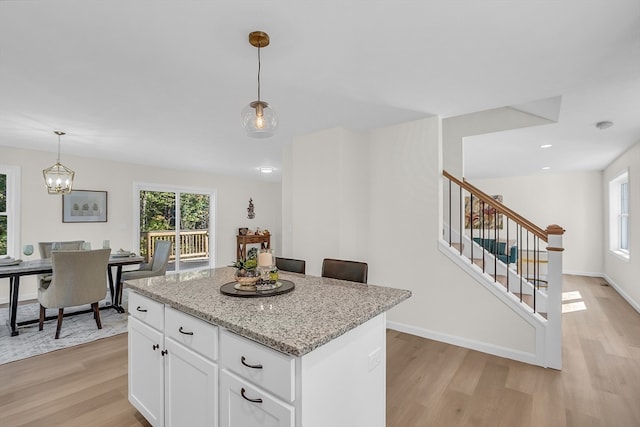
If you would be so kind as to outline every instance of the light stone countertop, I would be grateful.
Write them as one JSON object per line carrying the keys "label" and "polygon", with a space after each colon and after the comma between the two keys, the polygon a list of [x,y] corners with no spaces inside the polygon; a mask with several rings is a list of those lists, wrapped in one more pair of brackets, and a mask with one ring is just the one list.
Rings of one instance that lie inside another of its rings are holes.
{"label": "light stone countertop", "polygon": [[223,295],[218,289],[225,283],[232,282],[235,269],[230,267],[181,273],[149,278],[125,281],[125,286],[143,295],[181,311],[217,325],[279,351],[294,356],[302,356],[395,306],[411,296],[411,291],[291,273],[280,272],[280,278],[295,282],[295,289],[291,293],[261,298],[242,298]]}

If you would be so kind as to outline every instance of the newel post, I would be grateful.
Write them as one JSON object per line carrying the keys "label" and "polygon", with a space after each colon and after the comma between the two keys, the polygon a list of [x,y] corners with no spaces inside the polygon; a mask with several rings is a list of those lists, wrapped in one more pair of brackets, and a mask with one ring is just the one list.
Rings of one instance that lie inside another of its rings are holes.
{"label": "newel post", "polygon": [[547,358],[546,363],[547,367],[558,369],[562,369],[562,300],[563,284],[562,280],[563,260],[563,235],[565,231],[562,227],[554,224],[547,227],[548,278],[547,296],[548,304],[548,318],[546,344],[546,352]]}

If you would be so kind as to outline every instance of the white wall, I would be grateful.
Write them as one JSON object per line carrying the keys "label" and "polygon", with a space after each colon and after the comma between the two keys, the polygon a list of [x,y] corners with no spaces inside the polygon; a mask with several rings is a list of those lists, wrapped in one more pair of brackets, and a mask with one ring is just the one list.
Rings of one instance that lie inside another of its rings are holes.
{"label": "white wall", "polygon": [[440,119],[432,118],[377,130],[371,133],[371,185],[369,258],[371,271],[370,282],[412,290],[412,297],[388,313],[388,321],[402,325],[403,329],[424,336],[465,345],[475,345],[481,342],[483,347],[502,347],[517,351],[535,352],[535,331],[515,313],[440,253],[437,243],[441,236],[440,186],[441,176]]}
{"label": "white wall", "polygon": [[515,352],[533,352],[535,343],[534,330],[515,313],[455,265],[438,250],[441,226],[440,204],[441,138],[440,118],[429,118],[395,126],[379,129],[360,135],[341,129],[334,129],[294,139],[291,155],[285,155],[284,169],[291,169],[283,175],[283,190],[291,188],[292,197],[283,194],[283,200],[291,200],[291,211],[283,204],[283,219],[291,217],[292,256],[306,260],[308,274],[319,274],[323,257],[332,257],[363,260],[369,263],[369,283],[412,290],[413,296],[389,312],[387,320],[413,333],[457,343],[496,348],[507,348]]}
{"label": "white wall", "polygon": [[543,229],[552,224],[558,224],[566,230],[563,239],[564,250],[563,255],[563,273],[593,276],[601,276],[603,271],[603,209],[602,171],[591,171],[562,174],[555,174],[489,179],[474,179],[469,182],[486,193],[493,195],[498,194],[503,196],[503,203]]}
{"label": "white wall", "polygon": [[283,195],[283,200],[289,200],[291,212],[286,212],[289,206],[283,207],[283,218],[290,218],[291,234],[290,252],[284,255],[306,260],[306,273],[320,276],[322,260],[326,257],[359,260],[362,255],[362,249],[366,247],[367,232],[368,174],[367,148],[361,136],[345,129],[337,128],[297,138],[291,150],[290,161],[283,166],[290,172],[283,174],[283,189],[290,188],[291,196]]}
{"label": "white wall", "polygon": [[[62,223],[61,212],[61,196],[48,195],[43,184],[42,170],[52,164],[56,157],[52,153],[0,147],[0,163],[21,166],[21,245],[32,243],[36,252],[28,258],[18,253],[23,259],[38,259],[37,242],[80,239],[90,241],[93,247],[101,247],[103,239],[109,239],[112,247],[136,250],[135,245],[136,237],[133,232],[133,217],[136,210],[133,193],[134,183],[138,182],[190,187],[214,190],[217,195],[215,216],[217,243],[215,265],[224,267],[235,260],[237,227],[266,228],[273,232],[272,244],[278,252],[281,239],[281,184],[181,170],[172,170],[65,155],[62,162],[76,172],[75,189],[108,191],[108,223]],[[28,276],[21,280],[21,298],[32,298],[36,295],[35,278]],[[0,279],[0,302],[8,301],[8,279]],[[249,198],[253,198],[256,216],[252,221],[247,218],[247,209]]]}
{"label": "white wall", "polygon": [[[604,222],[603,220],[604,235],[603,246],[605,247],[604,254],[604,272],[607,279],[636,310],[640,312],[640,187],[640,142],[639,142],[613,162],[605,170],[603,176],[603,190],[604,197],[603,210]],[[629,260],[623,260],[609,251],[609,211],[608,207],[609,195],[609,182],[625,170],[629,171],[629,189],[630,193],[629,204],[630,232],[629,249],[630,255]]]}
{"label": "white wall", "polygon": [[443,150],[443,169],[460,179],[464,176],[464,148],[463,141],[464,137],[520,128],[554,123],[554,121],[509,107],[502,107],[489,110],[476,112],[444,119],[442,126]]}

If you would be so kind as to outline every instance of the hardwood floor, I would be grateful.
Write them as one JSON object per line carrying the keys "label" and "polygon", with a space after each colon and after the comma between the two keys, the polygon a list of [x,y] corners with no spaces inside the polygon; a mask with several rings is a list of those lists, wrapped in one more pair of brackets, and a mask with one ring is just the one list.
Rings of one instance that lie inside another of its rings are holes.
{"label": "hardwood floor", "polygon": [[387,381],[387,425],[391,427],[418,426],[601,426],[640,427],[640,314],[633,310],[610,286],[602,286],[603,279],[564,275],[564,292],[578,291],[564,306],[578,310],[583,302],[585,309],[563,314],[563,371],[541,368],[393,331],[387,333],[388,362]]}
{"label": "hardwood floor", "polygon": [[0,366],[0,425],[4,427],[23,426],[63,426],[67,427],[84,426],[151,426],[127,401],[127,334],[120,335],[6,364]]}
{"label": "hardwood floor", "polygon": [[[510,426],[614,426],[625,427],[640,426],[640,316],[610,287],[601,285],[604,279],[573,276],[564,276],[564,291],[578,291],[573,300],[567,301],[567,307],[580,308],[581,301],[587,309],[564,313],[563,371],[545,369],[393,331],[387,332],[387,423],[389,427]],[[127,336],[118,336],[0,366],[0,426],[145,426],[149,425],[127,401]]]}

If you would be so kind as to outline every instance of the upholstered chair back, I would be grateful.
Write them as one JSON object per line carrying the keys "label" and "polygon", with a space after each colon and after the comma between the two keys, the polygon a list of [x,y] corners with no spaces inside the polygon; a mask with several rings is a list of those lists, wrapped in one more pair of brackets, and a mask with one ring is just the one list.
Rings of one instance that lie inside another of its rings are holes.
{"label": "upholstered chair back", "polygon": [[53,272],[50,285],[46,288],[40,287],[38,291],[38,299],[41,305],[46,308],[62,308],[94,303],[106,298],[107,282],[107,267],[111,249],[98,249],[89,251],[71,250],[56,250],[51,252]]}
{"label": "upholstered chair back", "polygon": [[279,270],[297,273],[305,274],[306,266],[306,262],[303,260],[294,259],[290,258],[286,258],[276,257],[276,268]]}
{"label": "upholstered chair back", "polygon": [[157,240],[154,249],[153,259],[151,265],[151,271],[160,275],[164,275],[166,271],[170,257],[172,242],[165,240]]}
{"label": "upholstered chair back", "polygon": [[338,279],[363,283],[367,283],[368,268],[368,264],[363,262],[334,259],[325,258],[323,261],[322,270],[322,277]]}
{"label": "upholstered chair back", "polygon": [[77,241],[48,242],[39,242],[38,245],[40,256],[43,259],[47,258],[51,258],[51,253],[53,245],[56,244],[57,250],[79,250],[83,249],[84,242],[82,239]]}

